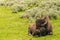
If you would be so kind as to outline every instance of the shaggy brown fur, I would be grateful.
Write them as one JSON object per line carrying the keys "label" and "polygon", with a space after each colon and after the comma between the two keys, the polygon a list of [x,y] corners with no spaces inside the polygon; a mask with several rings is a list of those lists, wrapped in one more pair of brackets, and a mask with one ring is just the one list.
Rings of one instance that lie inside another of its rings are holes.
{"label": "shaggy brown fur", "polygon": [[36,24],[31,24],[29,25],[28,34],[32,34],[34,36],[38,30],[36,28]]}
{"label": "shaggy brown fur", "polygon": [[52,26],[48,16],[46,16],[42,19],[37,19],[35,24],[30,24],[29,27],[28,33],[34,35],[38,35],[38,36],[42,35],[43,36],[48,34],[52,34]]}

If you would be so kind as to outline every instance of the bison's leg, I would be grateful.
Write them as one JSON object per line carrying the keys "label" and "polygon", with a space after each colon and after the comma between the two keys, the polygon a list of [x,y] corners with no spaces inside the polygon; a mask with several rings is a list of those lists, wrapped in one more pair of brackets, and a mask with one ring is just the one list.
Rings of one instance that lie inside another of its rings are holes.
{"label": "bison's leg", "polygon": [[49,31],[48,30],[48,35],[52,35],[53,33]]}
{"label": "bison's leg", "polygon": [[31,29],[29,27],[28,31],[28,35],[32,35],[35,36],[35,32]]}
{"label": "bison's leg", "polygon": [[40,30],[36,29],[33,33],[32,31],[32,35],[34,36],[38,35],[36,36],[40,36]]}
{"label": "bison's leg", "polygon": [[51,29],[48,33],[50,35],[54,34],[53,33]]}
{"label": "bison's leg", "polygon": [[31,35],[32,33],[31,29],[29,27],[28,29],[28,35]]}
{"label": "bison's leg", "polygon": [[32,35],[35,36],[36,35],[33,31]]}
{"label": "bison's leg", "polygon": [[39,38],[41,36],[40,29],[37,29],[35,33],[35,36],[36,34]]}
{"label": "bison's leg", "polygon": [[48,29],[48,35],[52,35],[53,33],[51,28],[49,31]]}

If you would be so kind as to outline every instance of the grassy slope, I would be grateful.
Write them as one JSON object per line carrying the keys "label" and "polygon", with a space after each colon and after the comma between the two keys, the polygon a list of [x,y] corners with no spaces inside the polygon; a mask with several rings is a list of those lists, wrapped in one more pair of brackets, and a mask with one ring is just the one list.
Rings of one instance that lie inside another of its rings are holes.
{"label": "grassy slope", "polygon": [[52,20],[53,28],[53,32],[54,34],[50,36],[48,35],[49,36],[39,37],[28,36],[27,34],[28,24],[26,19],[21,19],[19,18],[19,14],[15,14],[11,13],[11,10],[5,7],[0,7],[0,40],[59,40],[60,38],[60,16],[58,20]]}

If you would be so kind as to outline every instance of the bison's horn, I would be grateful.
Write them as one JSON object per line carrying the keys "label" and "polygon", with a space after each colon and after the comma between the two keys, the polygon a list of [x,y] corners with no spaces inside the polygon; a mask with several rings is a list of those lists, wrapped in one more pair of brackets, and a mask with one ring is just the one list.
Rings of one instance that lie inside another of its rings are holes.
{"label": "bison's horn", "polygon": [[46,22],[42,24],[43,27],[46,23],[47,25],[47,20]]}

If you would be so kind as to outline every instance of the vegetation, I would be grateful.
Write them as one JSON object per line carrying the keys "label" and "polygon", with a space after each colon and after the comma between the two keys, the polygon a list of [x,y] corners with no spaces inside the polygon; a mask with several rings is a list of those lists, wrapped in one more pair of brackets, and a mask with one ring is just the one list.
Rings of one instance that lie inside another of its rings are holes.
{"label": "vegetation", "polygon": [[[49,15],[49,16],[54,18],[53,16],[56,16],[57,17],[57,15],[60,15],[60,1],[59,0],[33,0],[33,1],[32,0],[19,0],[17,1],[17,0],[5,0],[0,3],[1,6],[6,6],[9,7],[12,10],[12,13],[17,13],[17,12],[21,12],[22,11],[25,13],[22,16],[26,16],[26,14],[28,14],[29,19],[31,16],[32,18],[38,18],[39,17],[40,18],[43,15],[44,16],[44,15]],[[21,18],[21,15],[20,15]],[[52,16],[52,15],[54,15]]]}
{"label": "vegetation", "polygon": [[[17,0],[19,1],[15,0],[2,0],[4,1],[0,1],[0,40],[59,40],[60,38],[60,31],[59,33],[60,29],[60,1],[58,0],[32,0],[34,1],[30,0]],[[32,35],[28,35],[28,28],[29,24],[35,21],[36,17],[42,18],[41,17],[45,15],[49,15],[51,18],[51,20],[53,28],[53,35],[49,35],[41,37],[33,37]],[[54,16],[58,17],[56,18],[58,19],[54,20]],[[22,16],[27,17],[27,18],[21,18]],[[28,17],[30,19],[27,19]]]}

